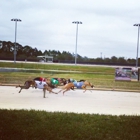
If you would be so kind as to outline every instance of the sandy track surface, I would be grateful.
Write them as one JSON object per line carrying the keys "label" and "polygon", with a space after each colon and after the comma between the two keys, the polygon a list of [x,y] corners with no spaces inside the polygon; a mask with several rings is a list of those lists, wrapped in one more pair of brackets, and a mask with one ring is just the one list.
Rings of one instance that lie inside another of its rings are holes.
{"label": "sandy track surface", "polygon": [[[43,94],[42,90],[38,89],[33,89],[31,88],[27,90],[23,89],[21,93],[18,93],[19,89],[12,86],[0,86],[0,108],[7,109],[28,109],[43,110],[51,112],[57,111],[62,112],[86,113],[95,114],[101,114],[122,115],[140,115],[140,93],[130,92],[105,91],[93,90],[92,92],[88,91],[84,94],[82,90],[69,91],[64,94],[64,97],[62,93],[56,94],[52,94],[46,93],[47,98],[43,98]],[[61,89],[55,89],[56,92],[60,90]]]}

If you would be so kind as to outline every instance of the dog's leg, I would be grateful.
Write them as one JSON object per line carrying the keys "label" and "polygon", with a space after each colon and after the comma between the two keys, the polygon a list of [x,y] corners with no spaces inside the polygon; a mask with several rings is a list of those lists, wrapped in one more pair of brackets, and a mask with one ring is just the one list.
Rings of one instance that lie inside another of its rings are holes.
{"label": "dog's leg", "polygon": [[37,88],[37,84],[35,82],[33,86],[36,90]]}
{"label": "dog's leg", "polygon": [[20,93],[22,89],[29,89],[25,87],[27,86],[19,86],[20,88],[19,94]]}
{"label": "dog's leg", "polygon": [[44,88],[51,93],[58,94],[56,92],[52,91],[52,90],[49,86],[45,85]]}
{"label": "dog's leg", "polygon": [[21,87],[20,88],[19,94],[20,93],[22,89],[29,89],[29,87],[23,86],[19,86],[21,85],[17,86],[17,87]]}
{"label": "dog's leg", "polygon": [[66,91],[63,91],[63,95],[64,97],[64,93],[72,88],[70,87],[69,87],[64,90]]}
{"label": "dog's leg", "polygon": [[[65,85],[58,93],[60,92],[63,91],[63,96],[66,91],[70,90],[71,88],[74,89],[74,84],[73,83],[69,83]],[[63,90],[64,90],[64,91]]]}
{"label": "dog's leg", "polygon": [[[62,89],[57,93],[61,93],[60,92],[63,91],[63,93],[64,96],[64,93],[68,90],[66,89],[67,90],[63,89]],[[65,91],[64,91],[62,90],[65,90]]]}
{"label": "dog's leg", "polygon": [[83,93],[87,92],[86,91],[86,86],[84,84],[82,87],[83,91],[84,89]]}
{"label": "dog's leg", "polygon": [[48,91],[51,93],[57,94],[59,94],[51,90]]}
{"label": "dog's leg", "polygon": [[63,95],[64,97],[64,93],[70,89],[65,89],[67,90],[63,91]]}
{"label": "dog's leg", "polygon": [[87,89],[86,88],[85,86],[84,90],[85,89],[83,92],[84,93],[85,93]]}
{"label": "dog's leg", "polygon": [[64,93],[67,91],[63,91],[63,95],[64,97]]}
{"label": "dog's leg", "polygon": [[19,94],[21,92],[22,88],[20,86],[20,89]]}
{"label": "dog's leg", "polygon": [[57,93],[59,93],[67,88],[67,85],[66,85],[64,86],[63,86],[59,92]]}
{"label": "dog's leg", "polygon": [[57,93],[59,93],[64,90],[62,89]]}
{"label": "dog's leg", "polygon": [[44,92],[43,97],[46,98],[45,96],[46,92],[46,90],[47,89],[43,88],[43,94]]}
{"label": "dog's leg", "polygon": [[83,93],[87,92],[86,91],[86,88],[85,87]]}
{"label": "dog's leg", "polygon": [[37,89],[37,85],[36,84],[32,84],[32,88],[33,88]]}
{"label": "dog's leg", "polygon": [[16,88],[20,87],[19,94],[21,92],[22,88],[19,84],[17,87],[16,85]]}
{"label": "dog's leg", "polygon": [[72,89],[70,90],[74,90],[74,86],[70,88]]}
{"label": "dog's leg", "polygon": [[91,90],[88,91],[93,92]]}
{"label": "dog's leg", "polygon": [[64,97],[64,93],[68,90],[67,89],[63,91],[63,95]]}

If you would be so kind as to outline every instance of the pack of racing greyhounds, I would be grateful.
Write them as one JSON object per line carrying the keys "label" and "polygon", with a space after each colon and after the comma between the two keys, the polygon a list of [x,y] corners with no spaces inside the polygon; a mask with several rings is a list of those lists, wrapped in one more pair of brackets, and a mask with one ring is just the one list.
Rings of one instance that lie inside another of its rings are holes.
{"label": "pack of racing greyhounds", "polygon": [[[38,77],[34,78],[35,79],[25,81],[24,85],[17,85],[16,88],[19,87],[20,87],[19,93],[20,93],[22,89],[29,89],[30,87],[34,88],[43,89],[43,94],[44,92],[43,96],[45,99],[46,90],[50,92],[48,93],[52,93],[57,94],[61,92],[62,90],[63,92],[63,96],[64,94],[64,93],[70,90],[74,90],[76,88],[85,90],[82,92],[86,92],[88,86],[89,87],[93,88],[95,86],[92,83],[86,80],[80,80],[78,81],[74,79],[56,78],[49,78]],[[62,86],[62,88],[58,91],[60,92],[54,92],[53,89],[59,87],[57,86]]]}

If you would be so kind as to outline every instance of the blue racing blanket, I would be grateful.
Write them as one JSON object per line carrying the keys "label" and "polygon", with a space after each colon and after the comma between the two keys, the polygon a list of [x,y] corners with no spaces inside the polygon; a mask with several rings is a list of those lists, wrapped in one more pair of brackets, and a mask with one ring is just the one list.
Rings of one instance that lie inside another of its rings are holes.
{"label": "blue racing blanket", "polygon": [[82,85],[83,87],[84,82],[74,82],[74,84],[73,82],[74,86],[80,89],[81,89]]}

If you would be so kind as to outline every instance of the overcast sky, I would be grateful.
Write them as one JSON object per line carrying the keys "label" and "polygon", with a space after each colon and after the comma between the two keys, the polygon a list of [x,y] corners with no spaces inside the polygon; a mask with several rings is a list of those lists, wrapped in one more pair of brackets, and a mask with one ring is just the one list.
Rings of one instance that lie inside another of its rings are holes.
{"label": "overcast sky", "polygon": [[39,50],[43,52],[46,50],[59,50],[60,52],[65,51],[72,53],[75,53],[76,39],[76,24],[72,24],[73,21],[80,21],[84,24],[78,24],[78,32],[77,53],[82,56],[85,56],[91,58],[103,57],[107,57],[111,58],[112,56],[130,58],[136,58],[137,47],[138,27],[132,25],[136,23],[140,23],[140,0],[0,0],[0,41],[8,41],[15,42],[15,22],[11,21],[11,19],[16,18],[23,20],[17,23],[17,42],[23,46],[28,45]]}

